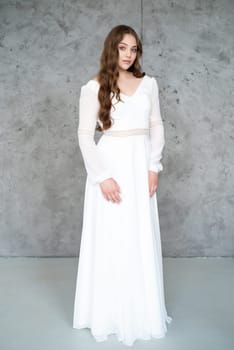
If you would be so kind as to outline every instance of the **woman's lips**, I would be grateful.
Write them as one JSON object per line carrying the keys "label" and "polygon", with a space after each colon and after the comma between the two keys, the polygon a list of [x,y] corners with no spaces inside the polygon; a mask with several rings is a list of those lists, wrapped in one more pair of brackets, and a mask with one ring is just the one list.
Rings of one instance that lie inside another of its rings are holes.
{"label": "woman's lips", "polygon": [[131,61],[123,60],[124,63],[129,63],[127,64],[131,63]]}

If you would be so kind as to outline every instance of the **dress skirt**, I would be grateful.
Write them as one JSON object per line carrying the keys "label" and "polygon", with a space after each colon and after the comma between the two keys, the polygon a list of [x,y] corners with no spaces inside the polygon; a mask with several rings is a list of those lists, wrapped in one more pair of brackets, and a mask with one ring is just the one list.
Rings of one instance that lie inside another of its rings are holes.
{"label": "dress skirt", "polygon": [[167,330],[167,324],[173,320],[167,313],[165,305],[164,294],[162,257],[160,231],[156,193],[150,198],[148,179],[148,167],[150,146],[148,135],[115,136],[103,135],[97,144],[98,152],[111,170],[114,178],[119,184],[121,191],[120,195],[122,200],[119,204],[105,200],[99,184],[93,184],[86,178],[83,218],[83,224],[75,296],[73,328],[90,328],[92,334],[96,341],[108,340],[108,335],[115,333],[119,341],[130,347],[137,339],[163,338]]}

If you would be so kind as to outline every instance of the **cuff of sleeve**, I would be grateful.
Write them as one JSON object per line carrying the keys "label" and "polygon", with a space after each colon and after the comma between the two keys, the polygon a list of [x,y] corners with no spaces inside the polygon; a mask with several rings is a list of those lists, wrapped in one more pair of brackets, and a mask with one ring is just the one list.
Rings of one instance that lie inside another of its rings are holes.
{"label": "cuff of sleeve", "polygon": [[150,164],[149,169],[147,170],[152,171],[153,171],[157,173],[161,172],[163,170],[163,166],[162,163],[157,163],[159,164]]}
{"label": "cuff of sleeve", "polygon": [[98,184],[107,179],[112,177],[112,174],[108,172],[104,173],[99,176],[94,178],[90,176],[88,176],[89,179],[92,184],[94,185]]}

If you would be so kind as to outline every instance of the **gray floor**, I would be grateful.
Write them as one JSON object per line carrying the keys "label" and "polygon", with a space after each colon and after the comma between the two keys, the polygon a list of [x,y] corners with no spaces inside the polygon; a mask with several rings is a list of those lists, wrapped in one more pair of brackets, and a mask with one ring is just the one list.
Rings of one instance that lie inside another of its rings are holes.
{"label": "gray floor", "polygon": [[173,321],[168,327],[168,331],[165,338],[146,341],[137,340],[132,347],[127,347],[118,342],[114,335],[110,335],[107,342],[96,343],[88,329],[76,330],[72,328],[72,317],[78,259],[74,258],[0,258],[0,350],[43,350],[60,350],[116,349],[128,349],[201,350],[206,349],[219,350],[234,349],[234,258],[163,258],[165,295],[168,314],[173,317]]}

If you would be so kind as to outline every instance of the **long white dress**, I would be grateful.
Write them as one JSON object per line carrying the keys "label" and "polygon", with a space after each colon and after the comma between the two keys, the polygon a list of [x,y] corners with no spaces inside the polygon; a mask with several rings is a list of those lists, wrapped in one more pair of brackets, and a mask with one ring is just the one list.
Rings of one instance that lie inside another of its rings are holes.
{"label": "long white dress", "polygon": [[[114,122],[111,128],[105,131],[96,144],[94,140],[95,127],[97,122],[102,125],[98,117],[99,102],[98,97],[99,83],[92,79],[80,88],[78,140],[87,173],[84,203],[83,224],[75,296],[73,325],[75,329],[89,328],[96,341],[104,341],[108,339],[108,335],[114,333],[123,344],[130,346],[138,339],[163,338],[167,330],[167,324],[173,319],[167,315],[164,296],[162,257],[160,231],[156,192],[151,198],[149,193],[148,174],[149,169],[158,173],[164,169],[161,163],[162,153],[165,142],[163,125],[160,113],[158,86],[156,78],[145,75],[141,80],[135,92],[130,96],[121,93],[122,102],[118,102],[114,96],[111,116]],[[120,195],[123,200],[119,203],[114,203],[105,199],[101,191],[99,183],[112,176],[118,183],[121,189]]]}

